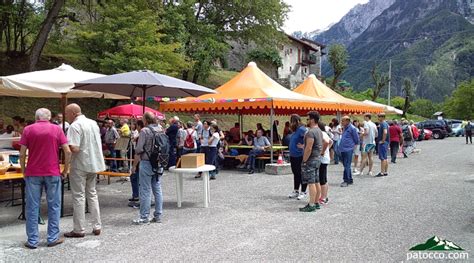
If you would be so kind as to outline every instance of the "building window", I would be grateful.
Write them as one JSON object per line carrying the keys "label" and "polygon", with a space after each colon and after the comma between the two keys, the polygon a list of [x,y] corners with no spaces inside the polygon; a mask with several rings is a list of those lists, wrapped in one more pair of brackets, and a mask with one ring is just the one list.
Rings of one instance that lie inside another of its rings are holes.
{"label": "building window", "polygon": [[292,48],[290,48],[290,54],[292,54]]}
{"label": "building window", "polygon": [[307,68],[306,69],[305,67],[304,72],[307,73]]}
{"label": "building window", "polygon": [[292,70],[292,66],[289,67],[290,73]]}

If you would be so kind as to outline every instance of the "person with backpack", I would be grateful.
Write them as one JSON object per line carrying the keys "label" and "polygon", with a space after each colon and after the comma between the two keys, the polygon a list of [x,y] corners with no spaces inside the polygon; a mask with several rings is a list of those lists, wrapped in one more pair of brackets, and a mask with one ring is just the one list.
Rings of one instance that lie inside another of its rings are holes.
{"label": "person with backpack", "polygon": [[189,153],[196,153],[197,149],[197,142],[198,138],[196,130],[194,130],[192,122],[187,122],[185,132],[185,137],[183,149],[183,155]]}
{"label": "person with backpack", "polygon": [[409,155],[412,151],[413,149],[413,142],[414,138],[411,126],[407,120],[403,120],[402,124],[403,144],[403,152],[404,158],[408,158],[408,153]]}
{"label": "person with backpack", "polygon": [[[161,223],[163,202],[162,191],[160,182],[164,167],[168,164],[166,159],[170,147],[168,138],[163,131],[162,127],[157,124],[154,114],[150,112],[145,112],[143,118],[145,127],[140,132],[135,151],[135,156],[133,164],[132,173],[136,171],[139,162],[139,194],[140,206],[139,217],[131,222],[136,225],[150,224],[150,222]],[[153,193],[155,200],[155,210],[152,220],[149,219],[151,206],[151,193]]]}

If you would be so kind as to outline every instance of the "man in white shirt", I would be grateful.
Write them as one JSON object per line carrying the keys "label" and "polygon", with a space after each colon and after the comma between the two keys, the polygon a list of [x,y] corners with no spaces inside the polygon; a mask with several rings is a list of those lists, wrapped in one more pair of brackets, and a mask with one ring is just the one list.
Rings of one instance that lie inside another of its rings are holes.
{"label": "man in white shirt", "polygon": [[360,171],[355,173],[354,175],[362,175],[368,158],[369,168],[368,175],[372,176],[373,160],[373,155],[375,148],[375,139],[377,136],[377,128],[375,124],[371,120],[371,114],[367,113],[364,117],[365,122],[364,123],[364,130],[363,145],[362,160],[360,168]]}
{"label": "man in white shirt", "polygon": [[86,225],[85,218],[85,205],[86,197],[90,213],[90,220],[92,221],[93,229],[92,233],[99,236],[101,232],[101,222],[98,198],[96,190],[96,176],[97,172],[104,171],[105,167],[102,150],[101,138],[99,128],[95,121],[87,118],[81,113],[81,108],[76,104],[71,104],[66,107],[66,118],[71,124],[68,130],[67,136],[69,145],[72,153],[70,174],[69,175],[73,199],[73,221],[74,227],[72,231],[64,234],[65,237],[72,238],[81,238],[85,236],[85,229]]}

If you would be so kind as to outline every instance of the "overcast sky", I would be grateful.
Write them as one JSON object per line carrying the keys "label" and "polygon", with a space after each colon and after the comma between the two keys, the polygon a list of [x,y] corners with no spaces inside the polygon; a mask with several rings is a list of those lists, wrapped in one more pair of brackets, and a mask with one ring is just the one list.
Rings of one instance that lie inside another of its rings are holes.
{"label": "overcast sky", "polygon": [[288,19],[285,24],[284,29],[286,33],[290,33],[297,31],[309,32],[318,29],[323,29],[332,23],[338,22],[351,8],[360,3],[367,3],[369,0],[283,0],[291,6],[291,11],[288,16]]}

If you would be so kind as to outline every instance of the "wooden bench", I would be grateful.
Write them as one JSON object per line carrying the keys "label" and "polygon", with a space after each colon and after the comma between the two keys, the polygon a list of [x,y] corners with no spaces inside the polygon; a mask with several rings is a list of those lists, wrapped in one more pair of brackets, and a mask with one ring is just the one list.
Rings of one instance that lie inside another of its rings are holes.
{"label": "wooden bench", "polygon": [[131,174],[127,172],[128,173],[114,172],[108,171],[104,171],[102,172],[98,172],[97,175],[101,175],[109,177],[108,178],[108,184],[110,184],[110,177],[130,177],[131,175]]}

